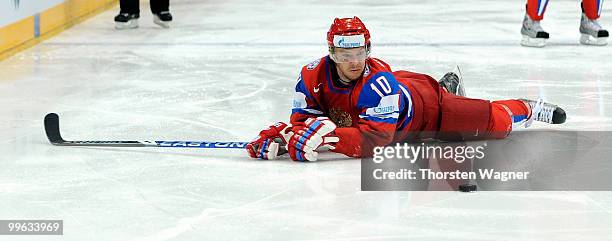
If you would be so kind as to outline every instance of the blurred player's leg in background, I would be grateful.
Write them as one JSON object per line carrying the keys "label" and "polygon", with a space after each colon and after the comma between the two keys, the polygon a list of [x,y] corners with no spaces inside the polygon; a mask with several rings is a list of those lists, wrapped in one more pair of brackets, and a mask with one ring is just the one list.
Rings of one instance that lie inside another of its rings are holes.
{"label": "blurred player's leg in background", "polygon": [[172,16],[169,11],[169,0],[151,0],[150,2],[151,10],[153,14],[153,22],[165,28],[169,28],[169,24],[172,20]]}
{"label": "blurred player's leg in background", "polygon": [[583,0],[581,4],[582,8],[581,24],[579,29],[581,34],[580,43],[590,45],[606,45],[609,33],[600,26],[597,20],[600,16],[603,3],[603,0]]}
{"label": "blurred player's leg in background", "polygon": [[138,27],[138,20],[140,11],[139,8],[139,0],[120,0],[120,13],[114,18],[115,24],[115,29],[129,29]]}
{"label": "blurred player's leg in background", "polygon": [[543,18],[547,6],[548,0],[528,0],[526,6],[526,13],[523,22],[521,30],[522,38],[521,44],[524,46],[533,47],[541,47],[545,46],[546,42],[550,35],[541,27],[540,22]]}

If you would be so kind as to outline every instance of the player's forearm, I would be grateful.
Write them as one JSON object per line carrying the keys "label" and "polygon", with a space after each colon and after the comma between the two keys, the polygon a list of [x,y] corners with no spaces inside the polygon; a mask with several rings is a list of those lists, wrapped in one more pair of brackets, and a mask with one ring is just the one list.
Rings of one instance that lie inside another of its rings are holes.
{"label": "player's forearm", "polygon": [[335,146],[334,152],[341,153],[351,157],[368,157],[372,155],[372,151],[375,146],[383,146],[392,142],[393,138],[393,131],[389,131],[373,130],[370,128],[342,127],[344,128],[337,128],[334,133],[339,137],[339,141]]}
{"label": "player's forearm", "polygon": [[334,152],[341,153],[351,157],[362,157],[362,136],[358,128],[352,127],[343,127],[335,129],[335,134],[339,137],[339,142],[335,146]]}

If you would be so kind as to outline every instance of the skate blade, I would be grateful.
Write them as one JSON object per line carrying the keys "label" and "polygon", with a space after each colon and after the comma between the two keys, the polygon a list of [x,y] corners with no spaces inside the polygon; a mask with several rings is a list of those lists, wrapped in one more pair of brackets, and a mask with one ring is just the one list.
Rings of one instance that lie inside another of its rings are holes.
{"label": "skate blade", "polygon": [[170,27],[169,25],[169,21],[167,22],[161,20],[158,16],[154,15],[153,22],[158,25],[164,28],[168,28]]}
{"label": "skate blade", "polygon": [[115,22],[115,29],[121,30],[126,29],[131,29],[138,28],[138,20],[136,19],[132,19],[127,22],[123,23],[124,22]]}
{"label": "skate blade", "polygon": [[546,44],[546,39],[540,38],[532,38],[528,36],[524,35],[523,36],[521,41],[521,45],[528,47],[538,47],[540,48],[545,46]]}
{"label": "skate blade", "polygon": [[607,37],[597,38],[587,34],[581,34],[580,41],[581,44],[586,45],[603,46],[607,45]]}

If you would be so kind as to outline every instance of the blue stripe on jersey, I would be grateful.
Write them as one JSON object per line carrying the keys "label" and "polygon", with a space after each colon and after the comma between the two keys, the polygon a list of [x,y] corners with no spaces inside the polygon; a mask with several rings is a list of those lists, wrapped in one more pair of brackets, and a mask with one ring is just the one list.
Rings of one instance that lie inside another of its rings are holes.
{"label": "blue stripe on jersey", "polygon": [[512,115],[513,121],[513,123],[517,123],[522,121],[526,119],[527,119],[527,115],[514,115],[513,117]]}
{"label": "blue stripe on jersey", "polygon": [[300,74],[298,82],[296,85],[295,90],[297,92],[303,93],[306,97],[312,100],[314,100],[314,99],[308,90],[302,78],[301,74]]}
{"label": "blue stripe on jersey", "polygon": [[[311,115],[321,115],[322,111],[319,110],[319,106],[316,99],[312,96],[300,74],[298,81],[295,88],[296,93],[304,94],[306,100],[298,100],[294,97],[294,102],[292,112],[292,114],[297,112],[299,113]],[[299,109],[296,105],[296,101],[298,101]],[[303,101],[305,101],[304,105],[300,104]],[[308,104],[310,101],[311,105]]]}
{"label": "blue stripe on jersey", "polygon": [[397,118],[381,118],[373,116],[367,116],[362,118],[363,120],[372,121],[380,123],[397,124],[398,120]]}

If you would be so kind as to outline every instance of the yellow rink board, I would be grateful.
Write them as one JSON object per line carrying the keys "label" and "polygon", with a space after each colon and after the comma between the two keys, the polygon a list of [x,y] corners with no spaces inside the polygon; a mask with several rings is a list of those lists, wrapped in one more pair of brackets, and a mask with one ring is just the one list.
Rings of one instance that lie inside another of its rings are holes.
{"label": "yellow rink board", "polygon": [[33,38],[34,34],[34,18],[32,16],[17,22],[4,27],[0,28],[0,53],[2,53],[13,46],[17,46]]}
{"label": "yellow rink board", "polygon": [[32,46],[59,33],[64,30],[86,19],[110,8],[117,4],[118,0],[67,0],[62,3],[45,10],[35,15],[0,28],[0,61],[16,53]]}

